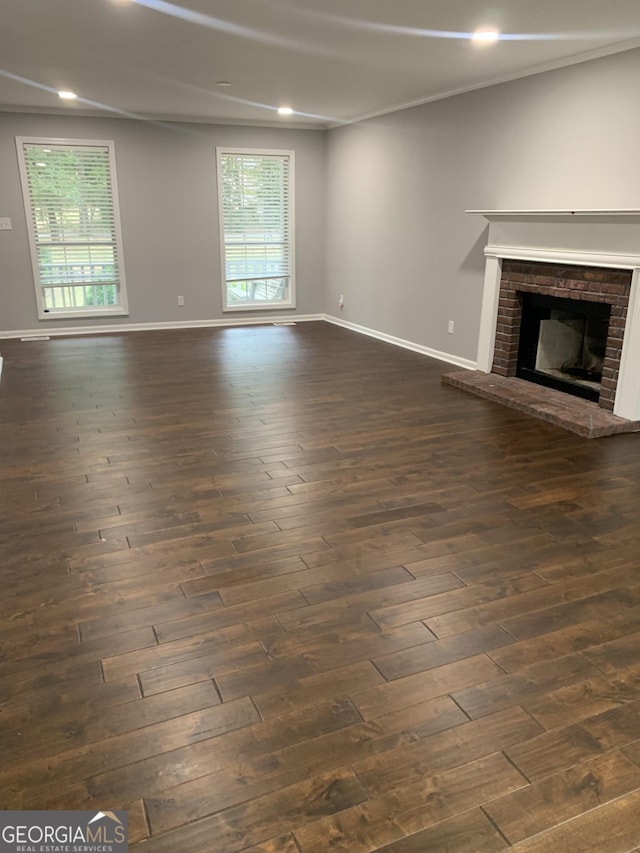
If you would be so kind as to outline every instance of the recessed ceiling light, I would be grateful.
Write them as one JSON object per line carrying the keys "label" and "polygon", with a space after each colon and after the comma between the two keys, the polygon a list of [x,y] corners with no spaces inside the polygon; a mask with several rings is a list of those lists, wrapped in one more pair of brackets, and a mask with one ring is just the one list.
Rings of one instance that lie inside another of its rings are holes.
{"label": "recessed ceiling light", "polygon": [[61,90],[57,93],[61,99],[68,100],[74,100],[78,97],[75,93],[69,90]]}
{"label": "recessed ceiling light", "polygon": [[497,31],[489,30],[480,30],[473,33],[472,38],[473,41],[482,42],[496,42],[499,38],[499,34]]}
{"label": "recessed ceiling light", "polygon": [[216,85],[220,87],[229,87],[232,85],[230,81],[222,80],[216,82]]}
{"label": "recessed ceiling light", "polygon": [[294,110],[290,107],[283,107],[285,106],[278,108],[278,114],[286,116],[291,115],[293,114]]}

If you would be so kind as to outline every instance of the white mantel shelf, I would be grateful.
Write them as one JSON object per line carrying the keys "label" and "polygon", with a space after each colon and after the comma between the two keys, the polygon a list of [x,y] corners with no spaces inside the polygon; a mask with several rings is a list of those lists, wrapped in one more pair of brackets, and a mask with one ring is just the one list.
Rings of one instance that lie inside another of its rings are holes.
{"label": "white mantel shelf", "polygon": [[640,217],[640,209],[580,209],[572,210],[550,209],[546,210],[540,209],[518,210],[479,210],[471,209],[464,212],[471,215],[481,215],[488,219],[515,218],[544,217]]}

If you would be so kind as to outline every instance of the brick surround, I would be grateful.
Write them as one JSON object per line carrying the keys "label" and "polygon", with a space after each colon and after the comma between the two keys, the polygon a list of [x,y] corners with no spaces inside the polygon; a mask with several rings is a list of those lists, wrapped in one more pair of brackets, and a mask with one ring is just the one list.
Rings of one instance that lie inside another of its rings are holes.
{"label": "brick surround", "polygon": [[611,306],[611,315],[606,346],[600,395],[598,405],[607,410],[613,411],[619,373],[623,339],[628,308],[632,274],[630,270],[591,267],[505,259],[502,266],[493,366],[491,372],[506,377],[515,376],[516,372],[522,310],[522,292],[529,292],[560,298],[605,303]]}

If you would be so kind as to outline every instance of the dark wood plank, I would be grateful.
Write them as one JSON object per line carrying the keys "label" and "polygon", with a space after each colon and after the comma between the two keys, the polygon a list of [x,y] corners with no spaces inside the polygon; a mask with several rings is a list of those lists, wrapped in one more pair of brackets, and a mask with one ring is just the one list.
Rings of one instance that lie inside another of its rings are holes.
{"label": "dark wood plank", "polygon": [[243,853],[299,853],[299,849],[292,834],[288,834],[274,839],[269,840],[250,847],[244,848]]}
{"label": "dark wood plank", "polygon": [[261,648],[262,655],[265,659],[264,663],[241,667],[231,662],[231,672],[224,672],[216,676],[216,683],[224,701],[245,696],[256,696],[273,691],[284,690],[298,680],[312,674],[313,670],[308,661],[301,655],[286,659],[269,661]]}
{"label": "dark wood plank", "polygon": [[[219,810],[218,805],[231,806],[308,777],[311,771],[319,773],[345,766],[340,748],[346,744],[354,751],[364,735],[352,704],[345,699],[322,703],[269,720],[233,727],[207,738],[184,744],[170,751],[153,754],[129,766],[125,776],[116,768],[103,770],[85,780],[85,792],[95,804],[115,797],[131,796],[144,781],[150,807],[154,809],[157,820],[168,826],[176,816],[179,822],[181,811],[205,816]],[[451,707],[442,707],[444,720],[431,723],[436,727],[455,725]],[[395,734],[400,721],[389,721],[390,728]],[[306,765],[292,756],[307,760]]]}
{"label": "dark wood plank", "polygon": [[616,672],[608,676],[596,676],[549,693],[546,692],[521,701],[524,708],[548,730],[565,726],[582,719],[593,717],[631,701],[640,699],[640,664]]}
{"label": "dark wood plank", "polygon": [[484,809],[490,816],[502,833],[512,844],[537,834],[636,790],[640,787],[640,768],[627,759],[621,752],[616,751],[541,780],[518,791],[499,798],[485,805]]}
{"label": "dark wood plank", "polygon": [[365,689],[354,687],[351,697],[364,718],[368,719],[393,710],[417,704],[429,698],[450,694],[454,695],[456,691],[503,675],[503,671],[485,655],[478,655],[431,670],[404,677],[393,682],[380,684]]}
{"label": "dark wood plank", "polygon": [[48,792],[48,802],[57,801],[60,809],[71,791],[78,790],[78,780],[85,779],[99,767],[110,766],[127,772],[125,768],[151,755],[171,752],[184,744],[210,739],[223,732],[247,726],[260,718],[249,699],[241,699],[234,702],[221,704],[101,740],[86,748],[82,746],[70,749],[53,758],[41,758],[24,765],[18,764],[0,771],[0,785],[6,792],[7,806],[13,808],[34,808],[25,803],[37,803],[43,791]]}
{"label": "dark wood plank", "polygon": [[214,592],[191,599],[186,599],[182,596],[175,597],[170,602],[156,605],[138,607],[122,615],[104,616],[81,622],[79,626],[81,639],[85,641],[114,634],[127,632],[139,627],[150,626],[171,617],[177,619],[199,614],[204,612],[208,614],[222,606],[222,602],[218,593]]}
{"label": "dark wood plank", "polygon": [[640,791],[636,791],[597,808],[537,836],[514,845],[511,849],[516,853],[551,853],[560,849],[593,850],[602,853],[619,853],[637,850],[640,833]]}
{"label": "dark wood plank", "polygon": [[590,677],[599,675],[598,670],[580,655],[569,655],[557,659],[552,667],[545,662],[530,665],[513,674],[505,675],[502,670],[490,680],[477,680],[470,686],[456,691],[452,694],[457,702],[471,718],[475,719],[504,708],[526,702],[540,695],[546,695],[560,688],[585,681]]}
{"label": "dark wood plank", "polygon": [[517,616],[541,610],[571,600],[586,598],[601,592],[615,590],[629,583],[629,568],[602,570],[588,578],[573,579],[552,584],[546,584],[540,588],[533,587],[531,591],[525,591],[520,594],[511,594],[495,601],[490,601],[452,613],[446,613],[429,618],[427,624],[439,637],[447,636],[497,621],[501,622]]}
{"label": "dark wood plank", "polygon": [[296,555],[277,561],[272,561],[267,565],[260,563],[243,569],[239,568],[234,568],[227,571],[222,570],[215,574],[203,575],[201,571],[191,579],[186,580],[181,585],[186,596],[197,595],[222,588],[241,585],[257,580],[296,572],[308,569],[302,558]]}
{"label": "dark wood plank", "polygon": [[[473,585],[437,596],[433,594],[420,600],[385,607],[372,611],[372,616],[382,629],[417,620],[425,620],[437,636],[444,637],[468,629],[461,626],[459,630],[446,630],[442,627],[448,616],[437,617],[441,614],[451,614],[450,620],[458,614],[474,613],[476,606],[482,603],[505,599],[510,602],[527,590],[537,590],[548,585],[532,573]],[[469,622],[469,630],[498,620],[488,619],[484,621],[479,620],[474,624]],[[538,592],[538,597],[544,596],[544,592]],[[432,581],[444,575],[436,575]]]}
{"label": "dark wood plank", "polygon": [[[394,586],[416,580],[405,568],[398,566],[348,578],[340,577],[336,581],[331,580],[315,585],[308,585],[304,576],[299,576],[304,584],[301,588],[302,593],[310,605],[371,590]],[[322,567],[322,571],[330,578],[330,573],[327,572],[326,567]]]}
{"label": "dark wood plank", "polygon": [[236,648],[246,646],[252,643],[261,643],[284,633],[274,617],[267,618],[200,633],[183,639],[162,643],[156,643],[151,647],[114,655],[110,654],[102,658],[102,668],[106,681],[116,680],[133,673],[141,673],[161,667],[166,667],[195,658],[225,651],[234,652]]}
{"label": "dark wood plank", "polygon": [[305,827],[296,830],[295,835],[303,853],[324,853],[327,849],[348,853],[370,853],[390,843],[439,823],[456,814],[473,808],[486,799],[491,799],[521,788],[527,783],[502,755],[494,755],[441,773],[436,772],[420,778],[416,783],[387,792],[384,796],[371,798],[361,805],[347,809],[332,817],[318,820]]}
{"label": "dark wood plank", "polygon": [[3,714],[0,725],[0,748],[7,763],[25,763],[36,760],[40,756],[42,740],[46,739],[50,757],[112,737],[210,708],[221,703],[213,682],[209,681],[174,690],[144,702],[139,696],[134,700],[115,704],[110,707],[107,703],[108,696],[101,695],[99,703],[93,702],[76,708],[74,715],[70,718],[68,706],[62,703],[57,707],[49,705],[44,715],[42,707],[38,706],[28,713],[23,709]]}
{"label": "dark wood plank", "polygon": [[144,849],[154,853],[179,849],[206,849],[214,853],[234,853],[276,835],[281,829],[291,825],[309,822],[322,816],[342,811],[367,799],[367,793],[354,773],[348,769],[306,780],[265,795],[256,800],[227,809],[214,816],[191,823],[177,830],[156,836],[146,843]]}
{"label": "dark wood plank", "polygon": [[[593,655],[604,656],[607,652],[607,643],[612,643],[611,652],[618,648],[612,641],[623,639],[623,647],[628,644],[630,638],[639,626],[640,612],[635,608],[609,620],[600,619],[583,621],[567,627],[541,634],[530,639],[515,643],[509,647],[496,652],[494,658],[499,665],[508,672],[517,671],[531,664],[557,658],[578,651],[583,651],[585,659],[592,659]],[[621,661],[623,666],[626,659],[623,654]],[[597,666],[595,659],[592,665]]]}
{"label": "dark wood plank", "polygon": [[[605,622],[625,614],[631,608],[637,608],[640,603],[640,589],[631,589],[625,584],[622,588],[604,592],[581,600],[564,603],[518,618],[506,620],[503,626],[518,640],[530,639],[553,631],[590,621],[601,620]],[[640,620],[640,611],[636,611],[635,616]]]}
{"label": "dark wood plank", "polygon": [[[364,661],[342,667],[335,668],[327,672],[295,678],[290,670],[285,667],[282,671],[281,683],[253,696],[262,717],[268,719],[293,710],[311,706],[332,697],[353,696],[359,691],[385,681],[378,671],[369,661]],[[238,686],[240,690],[249,685],[244,676],[240,676]],[[266,676],[261,685],[266,687],[271,676],[267,670]],[[303,673],[304,667],[297,662],[296,667]],[[277,678],[278,669],[272,671]]]}
{"label": "dark wood plank", "polygon": [[480,809],[474,809],[438,823],[434,826],[411,835],[378,849],[377,853],[439,853],[497,853],[508,848],[508,844]]}
{"label": "dark wood plank", "polygon": [[[148,670],[141,671],[138,676],[143,696],[149,696],[189,684],[217,678],[219,684],[228,672],[237,679],[248,669],[253,673],[257,668],[262,672],[261,663],[268,665],[267,655],[258,641],[245,645],[240,645],[232,649],[206,654],[164,666],[158,666]],[[250,691],[228,688],[225,681],[225,699],[236,698],[242,695],[249,695]]]}
{"label": "dark wood plank", "polygon": [[626,746],[638,739],[638,715],[640,711],[640,700],[636,700],[592,718],[546,733],[534,738],[527,743],[518,744],[507,749],[506,753],[530,780],[534,781],[546,775],[568,768],[581,761],[585,761],[588,757],[596,757],[614,749]]}
{"label": "dark wood plank", "polygon": [[380,657],[374,658],[373,662],[386,679],[393,680],[418,672],[438,667],[459,660],[508,645],[513,642],[513,638],[499,626],[488,626],[488,627],[458,635],[453,637],[423,644]]}
{"label": "dark wood plank", "polygon": [[0,663],[0,677],[4,678],[4,687],[30,676],[30,672],[42,674],[42,667],[46,665],[48,674],[74,674],[82,665],[100,660],[107,656],[115,656],[149,652],[158,647],[152,627],[148,626],[82,643],[77,643],[77,628],[72,632],[42,632],[31,636],[31,643],[15,644],[11,658]]}
{"label": "dark wood plank", "polygon": [[416,743],[410,743],[399,747],[390,752],[368,757],[352,765],[372,796],[382,794],[386,791],[409,785],[439,770],[448,769],[511,747],[515,752],[518,744],[529,741],[542,731],[541,727],[519,707],[503,711],[477,721],[439,733],[434,734]]}
{"label": "dark wood plank", "polygon": [[314,670],[320,672],[334,669],[337,655],[343,665],[374,658],[381,654],[386,655],[395,651],[408,649],[436,639],[422,623],[411,623],[389,631],[372,633],[367,637],[345,640],[335,644],[325,642],[314,644],[310,637],[304,651],[305,657],[311,664]]}
{"label": "dark wood plank", "polygon": [[[194,615],[184,615],[179,612],[162,612],[158,621],[154,621],[154,629],[160,644],[195,636],[199,634],[243,624],[268,615],[284,614],[287,610],[303,608],[306,603],[299,590],[293,589],[288,592],[237,605],[218,608],[219,597],[217,593],[207,593],[193,598],[196,602],[201,598],[205,598],[205,606],[196,605]],[[214,596],[212,602],[213,608],[207,603],[210,595]]]}
{"label": "dark wood plank", "polygon": [[[365,750],[371,754],[384,753],[404,743],[416,741],[465,722],[465,716],[447,696],[377,718],[374,722],[366,723],[353,719],[353,706],[347,701],[319,706],[269,721],[256,728],[265,733],[252,744],[245,744],[245,751],[240,759],[229,752],[227,761],[219,770],[164,789],[158,787],[158,796],[146,800],[152,825],[159,831],[167,831],[189,820],[195,820],[219,810],[261,796],[277,787],[307,778],[310,774],[322,773],[343,767]],[[317,735],[310,739],[303,736],[313,731]],[[284,746],[276,750],[278,740]],[[215,758],[220,763],[220,749]],[[225,740],[231,740],[233,736],[225,736]]]}
{"label": "dark wood plank", "polygon": [[[452,574],[448,573],[412,581],[406,581],[395,587],[370,590],[365,592],[351,594],[342,598],[332,598],[319,604],[309,605],[303,609],[293,609],[289,612],[281,614],[280,620],[285,630],[290,631],[322,624],[328,625],[333,622],[347,619],[358,619],[362,613],[369,613],[379,625],[379,620],[375,618],[374,607],[401,602],[423,601],[429,596],[445,591],[462,588],[462,582]],[[406,624],[414,619],[400,619],[397,624]],[[380,627],[395,627],[392,625],[381,625]]]}
{"label": "dark wood plank", "polygon": [[628,636],[623,636],[589,649],[584,654],[587,659],[602,672],[609,674],[615,673],[619,669],[632,665],[638,661],[638,654],[640,650],[640,631],[635,630],[635,624],[631,629]]}

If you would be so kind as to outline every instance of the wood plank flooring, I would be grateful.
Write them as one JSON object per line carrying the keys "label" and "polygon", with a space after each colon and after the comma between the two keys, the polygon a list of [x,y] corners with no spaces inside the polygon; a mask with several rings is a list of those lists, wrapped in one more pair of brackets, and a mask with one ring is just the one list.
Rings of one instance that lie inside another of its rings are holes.
{"label": "wood plank flooring", "polygon": [[132,849],[153,853],[313,853],[547,851],[626,853],[640,848],[640,437],[628,434],[593,442],[440,384],[441,363],[323,323],[135,333],[26,342],[3,340],[4,372],[0,386],[0,616],[0,809],[128,809]]}

